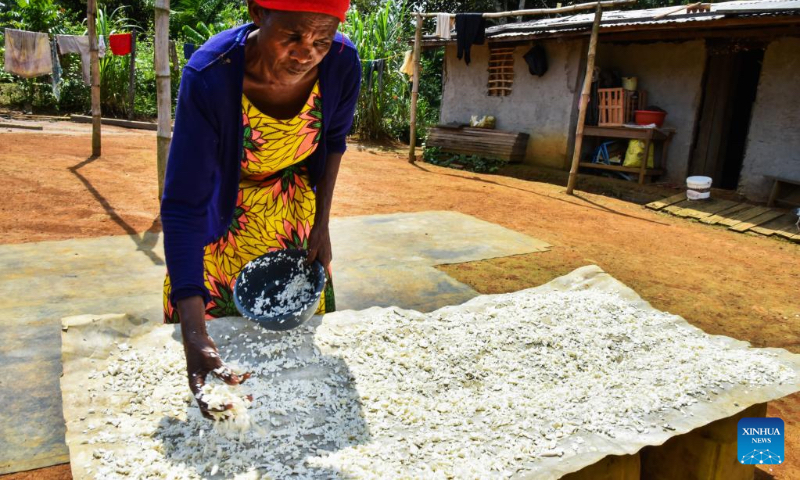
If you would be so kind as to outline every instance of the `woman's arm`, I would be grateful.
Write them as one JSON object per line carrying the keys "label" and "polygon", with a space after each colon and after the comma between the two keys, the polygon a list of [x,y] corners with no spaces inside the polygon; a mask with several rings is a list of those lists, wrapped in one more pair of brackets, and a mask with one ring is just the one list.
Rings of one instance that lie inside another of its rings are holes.
{"label": "woman's arm", "polygon": [[218,164],[219,146],[219,123],[209,103],[209,98],[213,98],[203,78],[193,70],[188,68],[184,70],[179,91],[175,122],[166,171],[163,196],[161,202],[161,218],[163,227],[165,256],[172,288],[170,301],[176,306],[179,299],[200,295],[208,302],[211,298],[204,285],[203,262],[204,242],[207,236],[208,220],[208,206],[214,192],[215,170]]}
{"label": "woman's arm", "polygon": [[332,252],[329,231],[330,212],[334,190],[343,153],[332,153],[327,156],[324,174],[316,187],[316,209],[314,223],[308,242],[308,264],[318,259],[328,271],[332,260]]}
{"label": "woman's arm", "polygon": [[208,334],[205,323],[205,306],[210,296],[204,285],[204,273],[203,256],[207,225],[208,206],[214,187],[219,141],[218,123],[208,103],[211,96],[203,79],[191,69],[185,69],[180,88],[174,128],[161,207],[161,214],[164,234],[165,254],[172,289],[170,300],[176,307],[180,320],[189,384],[203,415],[210,418],[208,407],[200,395],[208,374],[212,374],[229,384],[237,384],[247,379],[249,375],[237,376],[224,365],[214,342]]}
{"label": "woman's arm", "polygon": [[317,183],[316,190],[316,205],[315,222],[310,235],[308,244],[309,250],[308,260],[310,264],[317,258],[329,272],[332,258],[332,254],[329,231],[330,214],[333,194],[343,154],[346,149],[345,139],[351,128],[359,95],[361,80],[361,64],[355,49],[346,51],[350,58],[344,62],[346,66],[341,73],[341,80],[343,84],[343,89],[335,114],[330,117],[334,120],[326,132],[326,145],[328,153],[325,162],[325,168],[321,178]]}

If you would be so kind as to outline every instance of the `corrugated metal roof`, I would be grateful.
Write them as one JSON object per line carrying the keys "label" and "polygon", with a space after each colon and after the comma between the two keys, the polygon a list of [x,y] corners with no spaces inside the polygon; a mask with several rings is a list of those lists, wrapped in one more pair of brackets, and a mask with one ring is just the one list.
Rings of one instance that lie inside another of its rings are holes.
{"label": "corrugated metal roof", "polygon": [[[675,12],[676,6],[650,9],[604,11],[601,23],[602,29],[626,26],[641,26],[643,31],[649,26],[671,24],[685,24],[697,22],[713,22],[728,18],[762,16],[795,15],[800,16],[800,0],[753,0],[751,1],[735,1],[710,4],[710,11],[689,14],[684,11]],[[566,34],[590,29],[594,19],[594,12],[560,17],[539,19],[525,22],[510,23],[488,28],[485,36],[494,39],[509,39],[539,35]],[[435,37],[426,37],[423,43],[438,44],[453,42],[439,39]],[[674,12],[662,18],[654,18],[670,12]]]}
{"label": "corrugated metal roof", "polygon": [[712,5],[712,10],[716,12],[740,12],[763,11],[767,10],[776,11],[796,10],[800,9],[800,1],[794,0],[771,0],[767,1],[740,1],[720,3]]}

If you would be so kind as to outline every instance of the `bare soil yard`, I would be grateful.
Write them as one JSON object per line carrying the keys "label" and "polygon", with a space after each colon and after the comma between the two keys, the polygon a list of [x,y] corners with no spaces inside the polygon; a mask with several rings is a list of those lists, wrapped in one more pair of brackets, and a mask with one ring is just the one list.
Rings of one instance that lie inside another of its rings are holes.
{"label": "bare soil yard", "polygon": [[[550,252],[439,267],[445,272],[483,293],[507,292],[536,286],[586,264],[596,264],[635,290],[657,308],[680,315],[707,332],[747,340],[760,347],[781,347],[800,354],[800,244],[740,234],[649,211],[637,204],[583,192],[574,197],[566,196],[562,186],[446,169],[424,164],[410,165],[400,153],[352,146],[345,156],[336,191],[333,215],[342,216],[433,210],[456,210],[552,243]],[[103,127],[103,157],[89,159],[90,141],[88,126],[54,123],[39,132],[0,128],[0,167],[5,181],[0,184],[0,228],[4,244],[135,233],[159,229],[154,133]],[[765,466],[756,478],[800,479],[800,394],[772,403],[768,415],[782,417],[786,423],[786,462],[780,466]],[[64,467],[39,471],[9,478],[64,478]]]}

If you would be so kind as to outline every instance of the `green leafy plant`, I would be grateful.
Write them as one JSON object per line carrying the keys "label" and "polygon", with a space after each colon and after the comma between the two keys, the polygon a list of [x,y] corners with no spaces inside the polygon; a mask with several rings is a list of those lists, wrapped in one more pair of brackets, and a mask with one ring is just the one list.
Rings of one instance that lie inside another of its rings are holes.
{"label": "green leafy plant", "polygon": [[[121,56],[113,55],[108,48],[106,55],[99,60],[101,95],[101,107],[104,115],[111,116],[123,116],[128,114],[131,107],[128,103],[128,94],[130,63],[130,55]],[[97,34],[107,38],[110,34],[132,32],[136,35],[137,26],[131,23],[130,19],[126,16],[126,7],[122,6],[116,8],[110,12],[103,5],[97,8],[96,29]]]}
{"label": "green leafy plant", "polygon": [[223,23],[217,23],[207,24],[201,21],[196,24],[195,29],[185,24],[183,27],[183,35],[187,41],[200,45],[206,42],[208,39],[227,28]]}
{"label": "green leafy plant", "polygon": [[7,23],[14,28],[39,32],[60,33],[50,31],[57,27],[64,16],[64,12],[59,7],[53,0],[15,0],[16,5],[10,11],[3,14],[1,19],[3,23]]}
{"label": "green leafy plant", "polygon": [[[197,43],[202,43],[212,35],[205,35],[210,31],[215,33],[240,24],[248,20],[248,16],[246,2],[242,1],[220,0],[179,0],[173,3],[170,18],[170,26],[173,36],[183,34],[188,40]],[[187,34],[187,28],[201,34],[202,42],[196,38],[190,38]],[[207,27],[208,31],[204,28],[200,25]]]}
{"label": "green leafy plant", "polygon": [[[13,0],[7,5],[0,5],[0,23],[12,28],[30,31],[54,34],[67,33],[72,33],[77,26],[73,21],[78,15],[63,8],[53,0]],[[51,94],[51,85],[47,77],[23,79],[3,71],[3,63],[5,39],[0,30],[0,82],[8,84],[3,90],[4,103],[21,107],[28,112],[34,108],[49,110],[53,110],[57,107],[55,98]]]}
{"label": "green leafy plant", "polygon": [[[387,0],[381,7],[370,13],[362,13],[355,9],[349,10],[347,20],[342,27],[344,31],[357,47],[362,63],[362,82],[353,129],[362,139],[382,139],[394,137],[398,129],[396,125],[408,122],[408,102],[411,95],[407,77],[398,71],[403,59],[403,52],[409,47],[402,41],[411,33],[407,4],[403,1]],[[371,62],[385,60],[385,67],[382,74],[369,67]]]}
{"label": "green leafy plant", "polygon": [[475,155],[454,154],[444,152],[438,147],[426,147],[423,151],[423,160],[428,163],[440,166],[461,169],[479,173],[494,173],[507,164],[506,160],[488,158]]}

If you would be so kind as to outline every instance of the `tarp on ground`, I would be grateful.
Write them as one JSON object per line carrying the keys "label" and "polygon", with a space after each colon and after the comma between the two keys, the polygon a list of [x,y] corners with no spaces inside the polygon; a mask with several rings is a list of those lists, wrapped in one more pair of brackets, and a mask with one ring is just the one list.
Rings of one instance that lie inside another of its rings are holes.
{"label": "tarp on ground", "polygon": [[[118,343],[126,343],[134,349],[157,348],[181,349],[179,332],[175,326],[157,325],[124,315],[74,317],[64,319],[62,340],[64,375],[61,381],[64,410],[73,474],[76,479],[91,478],[99,466],[98,456],[92,454],[99,446],[92,443],[98,436],[115,433],[115,425],[96,422],[91,430],[87,429],[85,420],[96,412],[125,408],[125,404],[102,393],[103,378],[90,373],[105,369]],[[657,418],[670,424],[671,429],[654,429],[643,433],[612,438],[589,433],[581,435],[591,448],[582,450],[579,454],[556,457],[537,457],[524,478],[554,479],[596,463],[606,456],[632,454],[649,445],[660,445],[669,439],[720,419],[732,416],[752,405],[767,402],[799,391],[800,356],[781,349],[759,349],[774,353],[776,359],[796,372],[791,382],[754,388],[735,384],[717,394],[712,402],[698,402],[683,409],[659,412]],[[587,266],[535,289],[540,292],[589,290],[616,294],[644,310],[655,310],[632,290],[595,266]],[[248,321],[240,318],[229,318],[210,322],[209,331],[223,351],[236,349],[239,335],[252,327]],[[362,311],[345,311],[314,318],[313,323],[318,329],[321,322],[345,334],[349,325],[372,318],[383,309],[374,308]],[[469,309],[475,311],[490,308],[500,300],[514,294],[480,296],[462,305],[445,309]],[[713,341],[732,349],[750,349],[748,343],[720,336],[709,336]],[[325,377],[328,373],[320,370],[278,372],[278,381],[283,376]],[[673,316],[675,323],[664,328],[686,328],[697,330],[680,317]],[[111,442],[101,445],[105,450],[116,451],[132,447]],[[147,420],[156,429],[163,416],[160,411]],[[294,353],[299,356],[310,354],[310,350],[301,348]],[[313,342],[313,330],[306,341]]]}

